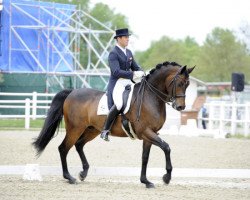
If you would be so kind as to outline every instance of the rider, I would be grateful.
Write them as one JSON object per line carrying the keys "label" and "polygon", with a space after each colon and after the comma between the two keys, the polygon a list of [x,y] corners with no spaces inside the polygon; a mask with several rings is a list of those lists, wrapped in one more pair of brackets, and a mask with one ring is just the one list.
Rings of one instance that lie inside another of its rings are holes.
{"label": "rider", "polygon": [[117,43],[116,45],[110,53],[108,58],[110,70],[111,70],[111,74],[109,80],[107,92],[108,101],[109,113],[105,122],[103,130],[101,133],[101,138],[105,140],[105,141],[109,141],[108,135],[110,132],[112,126],[122,107],[122,94],[126,85],[130,85],[134,83],[130,80],[136,82],[140,81],[144,73],[135,61],[131,51],[125,47],[129,46],[128,45],[129,39],[130,34],[127,28],[125,28],[116,30],[116,34],[114,38]]}

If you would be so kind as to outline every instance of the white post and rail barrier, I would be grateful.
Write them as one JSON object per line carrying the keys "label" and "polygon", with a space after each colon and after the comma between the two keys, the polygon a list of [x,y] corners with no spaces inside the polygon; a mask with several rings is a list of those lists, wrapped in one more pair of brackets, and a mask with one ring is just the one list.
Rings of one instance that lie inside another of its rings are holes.
{"label": "white post and rail barrier", "polygon": [[[242,104],[238,104],[235,102],[231,103],[219,102],[210,102],[203,105],[207,108],[208,113],[208,117],[204,118],[200,117],[199,120],[205,120],[208,124],[207,128],[211,130],[215,129],[219,129],[219,132],[222,133],[226,131],[232,134],[240,133],[246,136],[250,135],[250,102]],[[25,118],[25,128],[28,129],[30,128],[30,119],[44,118],[46,117],[46,113],[50,106],[52,100],[38,100],[42,97],[46,99],[48,98],[52,99],[55,94],[40,93],[35,92],[31,93],[6,93],[0,92],[0,96],[9,97],[14,96],[19,98],[22,97],[27,98],[22,100],[0,100],[0,119],[11,118]],[[16,114],[3,115],[1,112],[1,109],[23,109],[24,114],[20,115]],[[44,110],[45,115],[38,115],[38,109]]]}
{"label": "white post and rail barrier", "polygon": [[245,103],[243,104],[239,104],[235,102],[230,103],[220,102],[211,102],[209,103],[205,103],[204,105],[207,109],[208,113],[208,117],[206,118],[200,118],[200,120],[205,120],[208,124],[208,129],[219,129],[220,133],[222,133],[226,131],[234,136],[237,132],[238,133],[244,134],[246,136],[250,135],[250,102]]}
{"label": "white post and rail barrier", "polygon": [[[25,120],[25,129],[29,129],[30,127],[30,120],[32,119],[34,120],[38,118],[44,118],[47,116],[45,115],[38,115],[37,112],[38,109],[45,110],[45,112],[49,109],[51,102],[51,100],[38,100],[40,96],[41,97],[52,97],[56,94],[39,93],[35,92],[31,93],[8,93],[0,92],[0,96],[11,97],[15,96],[16,97],[23,97],[26,99],[20,100],[0,100],[0,119],[11,118],[24,118]],[[1,114],[1,109],[22,109],[24,110],[24,114],[20,115],[16,114],[6,115]],[[29,97],[30,98],[25,98],[25,97]]]}

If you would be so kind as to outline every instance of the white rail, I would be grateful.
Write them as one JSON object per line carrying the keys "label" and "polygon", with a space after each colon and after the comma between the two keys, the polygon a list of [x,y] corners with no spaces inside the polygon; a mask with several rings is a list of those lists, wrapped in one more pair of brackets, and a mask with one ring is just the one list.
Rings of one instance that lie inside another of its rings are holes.
{"label": "white rail", "polygon": [[[232,103],[218,102],[212,102],[204,104],[208,112],[208,117],[206,118],[199,117],[199,120],[205,120],[208,124],[208,129],[219,129],[220,133],[225,133],[225,131],[232,134],[232,135],[236,134],[236,131],[243,133],[247,137],[250,133],[250,102],[243,104]],[[25,128],[28,129],[30,128],[30,119],[45,118],[47,115],[38,115],[37,112],[38,109],[45,110],[45,114],[50,106],[52,100],[37,100],[41,97],[52,97],[56,94],[36,93],[38,92],[28,93],[6,93],[0,92],[0,97],[4,96],[29,97],[22,100],[0,100],[0,112],[2,108],[3,109],[22,109],[25,111],[23,115],[18,114],[6,115],[0,115],[0,119],[7,118],[25,118]]]}
{"label": "white rail", "polygon": [[221,133],[227,131],[233,135],[234,135],[238,132],[244,132],[244,135],[247,136],[250,134],[250,102],[242,104],[238,104],[235,102],[231,103],[219,102],[209,102],[211,103],[206,103],[205,106],[207,109],[208,113],[208,117],[206,118],[200,118],[200,120],[204,120],[207,121],[208,125],[208,129],[213,129],[218,128]]}
{"label": "white rail", "polygon": [[0,92],[0,96],[7,96],[26,97],[30,97],[23,100],[0,100],[0,111],[2,109],[1,108],[6,109],[24,109],[24,115],[0,115],[0,119],[3,118],[24,118],[25,120],[25,129],[29,129],[30,127],[30,119],[44,118],[47,116],[43,115],[37,115],[37,111],[38,109],[42,109],[46,111],[50,108],[51,100],[38,100],[39,97],[52,97],[56,94],[39,93],[35,92],[31,93],[8,93]]}

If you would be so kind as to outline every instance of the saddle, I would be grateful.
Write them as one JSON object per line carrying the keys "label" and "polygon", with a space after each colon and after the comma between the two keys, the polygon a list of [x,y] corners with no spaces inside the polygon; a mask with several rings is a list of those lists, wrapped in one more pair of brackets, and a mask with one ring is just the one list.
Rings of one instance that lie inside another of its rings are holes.
{"label": "saddle", "polygon": [[[123,93],[122,97],[123,99],[123,105],[120,112],[122,119],[121,124],[122,122],[122,128],[129,138],[133,139],[133,140],[137,138],[137,137],[133,129],[131,124],[127,118],[126,118],[125,114],[129,111],[131,103],[134,86],[135,85],[127,85],[124,90]],[[99,102],[97,111],[97,115],[107,115],[109,112],[107,101],[107,96],[105,93],[101,98]]]}
{"label": "saddle", "polygon": [[127,134],[128,137],[132,139],[132,140],[137,139],[137,136],[134,131],[129,120],[126,117],[124,113],[124,109],[125,110],[128,98],[131,91],[131,85],[127,85],[126,87],[125,85],[125,89],[123,93],[123,105],[121,111],[122,123],[122,127],[123,131]]}

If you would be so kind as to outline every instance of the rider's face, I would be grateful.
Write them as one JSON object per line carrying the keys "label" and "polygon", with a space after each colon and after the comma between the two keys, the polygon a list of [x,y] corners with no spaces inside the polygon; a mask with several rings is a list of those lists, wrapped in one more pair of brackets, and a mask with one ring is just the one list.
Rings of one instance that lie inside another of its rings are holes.
{"label": "rider's face", "polygon": [[124,48],[128,46],[129,40],[129,36],[121,36],[123,37],[118,37],[117,40],[118,44],[122,47]]}

